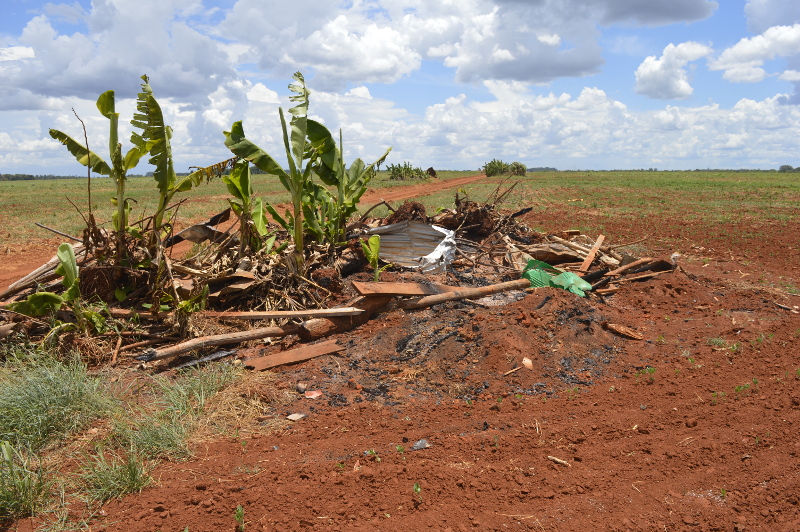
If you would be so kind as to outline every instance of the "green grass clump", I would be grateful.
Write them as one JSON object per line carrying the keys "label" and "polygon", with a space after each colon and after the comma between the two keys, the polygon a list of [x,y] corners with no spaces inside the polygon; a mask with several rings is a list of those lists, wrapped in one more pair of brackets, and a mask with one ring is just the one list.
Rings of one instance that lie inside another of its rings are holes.
{"label": "green grass clump", "polygon": [[97,456],[87,458],[84,462],[81,477],[86,495],[93,501],[104,502],[113,498],[117,498],[129,493],[139,492],[153,480],[149,474],[150,466],[139,456],[133,452],[128,452],[123,456],[113,455],[109,459],[101,449]]}
{"label": "green grass clump", "polygon": [[4,521],[22,518],[35,515],[46,506],[50,498],[53,482],[47,478],[42,468],[37,470],[31,469],[28,461],[12,447],[8,441],[1,441],[0,446],[0,528]]}
{"label": "green grass clump", "polygon": [[35,350],[27,351],[19,348],[8,356],[0,368],[0,440],[7,440],[17,447],[36,452],[51,442],[81,428],[94,419],[108,412],[112,406],[111,400],[103,393],[99,380],[88,375],[86,366],[77,359],[63,363],[44,352]]}
{"label": "green grass clump", "polygon": [[190,458],[189,438],[208,400],[231,383],[239,375],[239,370],[233,366],[225,364],[218,364],[199,369],[193,369],[181,373],[178,379],[173,381],[165,378],[154,378],[154,390],[157,396],[154,400],[155,410],[130,412],[114,420],[114,434],[121,447],[133,449],[143,456],[150,459],[163,458],[177,460]]}

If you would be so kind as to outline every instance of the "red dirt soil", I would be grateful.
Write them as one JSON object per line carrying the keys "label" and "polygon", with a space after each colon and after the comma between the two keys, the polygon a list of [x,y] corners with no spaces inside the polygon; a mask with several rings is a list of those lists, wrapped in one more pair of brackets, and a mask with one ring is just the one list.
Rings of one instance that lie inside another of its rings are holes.
{"label": "red dirt soil", "polygon": [[[686,227],[666,213],[662,218],[605,220],[605,233],[612,244],[654,233],[647,245],[670,257],[675,242],[684,242],[678,269],[650,280],[628,283],[614,296],[581,298],[567,292],[548,288],[497,296],[484,306],[456,301],[417,311],[387,310],[340,339],[347,351],[276,370],[287,389],[302,381],[325,394],[316,401],[299,397],[275,415],[308,414],[281,434],[251,433],[196,446],[196,456],[187,462],[161,464],[153,473],[156,482],[141,493],[107,503],[92,522],[92,531],[234,531],[234,509],[243,506],[247,531],[319,530],[362,531],[468,530],[613,531],[800,531],[800,330],[799,297],[761,281],[764,273],[771,277],[797,275],[796,242],[800,224],[791,221],[741,250],[725,234],[707,235],[701,227]],[[569,228],[574,219],[552,212],[524,220],[528,225],[553,231]],[[605,330],[604,321],[627,326],[645,336],[643,340],[628,339]],[[508,373],[528,357],[534,366]],[[430,447],[411,450],[423,438]],[[457,279],[441,277],[434,281],[455,284]],[[420,280],[422,276],[404,273],[402,279]]]}

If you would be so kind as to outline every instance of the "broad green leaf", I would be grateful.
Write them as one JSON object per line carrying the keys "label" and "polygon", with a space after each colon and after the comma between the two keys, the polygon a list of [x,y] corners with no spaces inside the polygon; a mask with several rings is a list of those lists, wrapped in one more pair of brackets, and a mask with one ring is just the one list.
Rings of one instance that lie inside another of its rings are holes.
{"label": "broad green leaf", "polygon": [[288,184],[290,180],[289,176],[281,166],[268,154],[245,137],[241,121],[238,121],[233,124],[230,132],[224,132],[225,138],[225,146],[229,148],[235,155],[252,163],[258,168],[268,174],[277,176],[283,185],[287,190],[291,190]]}
{"label": "broad green leaf", "polygon": [[268,232],[267,226],[268,222],[264,207],[263,199],[261,197],[257,197],[253,202],[251,213],[252,220],[257,231],[260,236],[265,236]]}
{"label": "broad green leaf", "polygon": [[96,103],[97,108],[104,117],[108,118],[112,117],[110,115],[116,114],[115,109],[115,92],[112,90],[108,90],[100,95]]}
{"label": "broad green leaf", "polygon": [[285,218],[278,214],[277,210],[269,203],[267,202],[264,206],[265,209],[275,221],[277,223],[285,230],[290,232],[292,228],[293,224],[293,220],[291,219],[291,215],[288,211],[286,212],[287,216]]}
{"label": "broad green leaf", "polygon": [[49,133],[51,137],[59,141],[66,146],[69,152],[75,157],[78,162],[84,166],[88,166],[91,157],[91,170],[96,173],[102,175],[111,175],[112,171],[108,164],[98,155],[91,151],[87,151],[85,146],[71,138],[70,136],[60,131],[50,128]]}
{"label": "broad green leaf", "polygon": [[56,254],[60,262],[59,266],[55,269],[55,274],[63,276],[63,285],[68,288],[74,285],[78,279],[79,274],[76,257],[74,253],[74,249],[71,244],[64,243],[59,246]]}
{"label": "broad green leaf", "polygon": [[29,316],[34,317],[46,315],[58,310],[65,301],[61,296],[50,292],[38,292],[29,296],[26,300],[10,304],[7,307],[16,312]]}

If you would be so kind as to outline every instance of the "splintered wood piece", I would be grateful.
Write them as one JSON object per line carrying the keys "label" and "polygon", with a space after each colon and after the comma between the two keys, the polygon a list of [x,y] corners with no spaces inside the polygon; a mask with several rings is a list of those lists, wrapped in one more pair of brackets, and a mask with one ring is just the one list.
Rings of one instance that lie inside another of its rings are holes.
{"label": "splintered wood piece", "polygon": [[627,337],[638,340],[642,340],[644,337],[640,334],[627,326],[605,322],[601,325],[606,329],[621,335]]}
{"label": "splintered wood piece", "polygon": [[254,370],[261,371],[282,365],[304,361],[316,357],[341,351],[346,348],[338,345],[336,340],[330,340],[321,343],[302,346],[298,348],[267,356],[249,359],[244,362],[245,366]]}
{"label": "splintered wood piece", "polygon": [[530,287],[530,281],[526,279],[512,281],[476,288],[466,288],[456,291],[423,297],[417,300],[401,301],[397,305],[404,309],[415,309],[422,308],[445,302],[470,298],[477,298],[511,290],[522,290]]}
{"label": "splintered wood piece", "polygon": [[456,291],[462,288],[456,287],[445,285],[416,283],[410,282],[406,283],[396,282],[363,282],[353,281],[352,284],[355,290],[361,295],[376,295],[419,296],[439,294],[439,293]]}
{"label": "splintered wood piece", "polygon": [[580,266],[580,271],[587,272],[592,263],[605,238],[605,236],[601,234],[598,237],[596,241],[589,252],[586,258]]}
{"label": "splintered wood piece", "polygon": [[671,270],[669,271],[651,272],[638,275],[632,277],[628,277],[621,279],[616,280],[617,283],[627,282],[646,279],[658,276],[666,273],[670,273]]}

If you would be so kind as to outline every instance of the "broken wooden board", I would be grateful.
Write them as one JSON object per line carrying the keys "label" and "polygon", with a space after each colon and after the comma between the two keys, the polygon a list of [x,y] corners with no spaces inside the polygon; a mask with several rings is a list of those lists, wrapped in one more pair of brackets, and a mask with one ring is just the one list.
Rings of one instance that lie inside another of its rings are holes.
{"label": "broken wooden board", "polygon": [[644,337],[640,334],[627,326],[605,322],[601,325],[606,329],[616,333],[623,336],[638,340],[643,340]]}
{"label": "broken wooden board", "polygon": [[282,365],[304,361],[316,357],[345,350],[345,347],[338,345],[336,340],[329,340],[321,343],[308,345],[271,355],[246,360],[244,363],[246,367],[261,371]]}
{"label": "broken wooden board", "polygon": [[407,282],[363,282],[353,281],[352,284],[355,290],[361,295],[423,296],[426,295],[432,295],[447,292],[453,292],[462,289],[461,287],[456,287],[431,283],[430,285],[421,283]]}
{"label": "broken wooden board", "polygon": [[580,267],[580,271],[587,273],[597,253],[605,238],[605,236],[601,234],[598,237],[596,241],[589,252],[586,258],[583,262]]}

